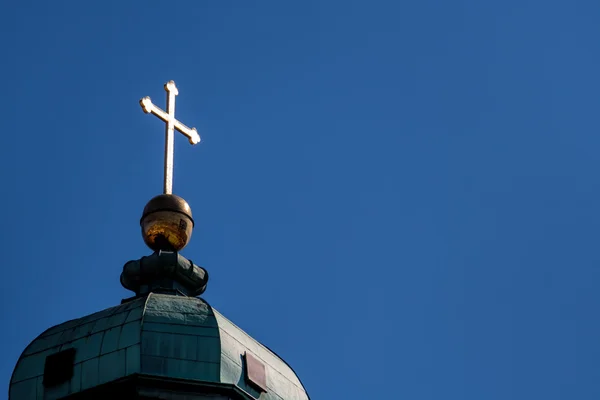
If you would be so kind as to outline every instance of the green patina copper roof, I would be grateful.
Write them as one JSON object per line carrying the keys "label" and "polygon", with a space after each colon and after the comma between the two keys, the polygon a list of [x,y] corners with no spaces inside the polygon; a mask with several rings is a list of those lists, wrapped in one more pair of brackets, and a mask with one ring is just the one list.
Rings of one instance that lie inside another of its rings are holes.
{"label": "green patina copper roof", "polygon": [[[199,298],[152,293],[147,296],[79,319],[69,321],[49,329],[37,338],[25,349],[16,366],[11,379],[9,396],[10,400],[49,400],[56,399],[134,374],[139,374],[214,383],[235,385],[251,398],[263,400],[307,400],[308,396],[297,376],[289,366],[275,354],[252,338]],[[73,376],[70,380],[55,387],[47,388],[43,385],[44,366],[47,356],[69,348],[76,348]],[[265,365],[267,380],[267,393],[261,393],[246,383],[243,367],[243,355],[248,351]]]}

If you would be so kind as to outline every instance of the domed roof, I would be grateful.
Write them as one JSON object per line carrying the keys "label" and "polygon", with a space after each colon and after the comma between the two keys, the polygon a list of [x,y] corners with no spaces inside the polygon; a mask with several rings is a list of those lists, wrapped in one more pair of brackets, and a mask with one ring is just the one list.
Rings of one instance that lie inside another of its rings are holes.
{"label": "domed roof", "polygon": [[[85,317],[60,324],[45,331],[24,350],[15,368],[10,383],[9,400],[57,399],[75,394],[131,376],[141,376],[155,379],[166,378],[230,388],[241,398],[268,400],[305,400],[309,398],[302,384],[294,372],[281,358],[252,338],[199,298],[152,293],[145,296]],[[46,384],[47,356],[64,352],[74,354],[71,359],[72,373],[62,382],[52,385]],[[264,367],[266,392],[253,384],[246,376],[246,357]],[[143,393],[149,397],[154,393]]]}

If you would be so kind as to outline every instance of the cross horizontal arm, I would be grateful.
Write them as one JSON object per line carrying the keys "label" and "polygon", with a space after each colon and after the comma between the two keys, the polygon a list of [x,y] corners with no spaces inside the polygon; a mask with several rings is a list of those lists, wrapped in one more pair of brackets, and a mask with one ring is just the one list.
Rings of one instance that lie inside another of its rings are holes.
{"label": "cross horizontal arm", "polygon": [[[151,99],[149,97],[145,97],[140,100],[140,104],[143,109],[144,113],[152,113],[163,121],[168,123],[171,118],[167,113],[152,103]],[[190,128],[176,119],[173,120],[174,128],[186,136],[189,140],[190,144],[194,145],[200,142],[200,137],[196,129],[197,128]]]}

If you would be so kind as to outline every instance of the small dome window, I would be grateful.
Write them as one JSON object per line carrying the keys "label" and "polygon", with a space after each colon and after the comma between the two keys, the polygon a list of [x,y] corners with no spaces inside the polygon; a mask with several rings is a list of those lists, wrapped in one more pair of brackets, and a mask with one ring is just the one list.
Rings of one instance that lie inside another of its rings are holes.
{"label": "small dome window", "polygon": [[74,372],[74,364],[76,349],[74,348],[70,348],[48,356],[47,355],[45,362],[43,380],[43,385],[46,387],[53,387],[69,381],[72,377]]}

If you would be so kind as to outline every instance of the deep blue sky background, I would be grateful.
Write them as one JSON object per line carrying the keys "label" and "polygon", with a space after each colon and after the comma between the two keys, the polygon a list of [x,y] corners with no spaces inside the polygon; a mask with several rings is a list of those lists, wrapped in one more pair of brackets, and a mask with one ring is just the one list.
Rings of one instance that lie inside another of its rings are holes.
{"label": "deep blue sky background", "polygon": [[163,83],[172,78],[178,84],[177,117],[199,130],[203,143],[192,148],[182,136],[176,136],[174,190],[192,205],[197,225],[192,241],[182,254],[207,268],[212,276],[205,298],[231,320],[281,355],[298,373],[313,399],[598,399],[600,395],[600,157],[599,1],[427,1],[216,2],[16,1],[0,5],[1,146],[0,151],[3,220],[2,289],[0,293],[0,393],[6,393],[14,363],[27,344],[49,326],[118,304],[131,294],[119,286],[119,275],[124,262],[149,253],[141,240],[138,221],[145,202],[162,190],[163,124],[142,112],[137,100],[147,95],[164,108]]}

